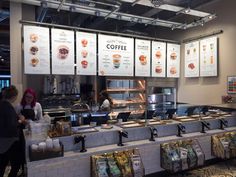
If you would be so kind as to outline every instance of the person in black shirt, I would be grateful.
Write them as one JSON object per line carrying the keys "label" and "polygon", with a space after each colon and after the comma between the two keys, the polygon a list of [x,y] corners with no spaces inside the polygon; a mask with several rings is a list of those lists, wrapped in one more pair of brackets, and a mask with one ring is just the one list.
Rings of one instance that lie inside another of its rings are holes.
{"label": "person in black shirt", "polygon": [[16,113],[14,108],[12,104],[16,99],[18,94],[18,92],[15,86],[11,86],[9,87],[4,89],[2,93],[2,98],[0,101],[0,177],[3,177],[6,167],[10,161],[11,169],[11,170],[8,176],[9,177],[16,177],[20,167],[19,158],[20,151],[19,150],[19,136],[18,125],[18,121],[20,122],[18,115]]}

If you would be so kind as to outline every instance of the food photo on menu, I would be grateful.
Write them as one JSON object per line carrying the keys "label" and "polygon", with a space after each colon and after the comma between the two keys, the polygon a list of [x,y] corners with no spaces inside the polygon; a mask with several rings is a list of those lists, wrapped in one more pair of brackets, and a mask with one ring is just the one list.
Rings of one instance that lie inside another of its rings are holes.
{"label": "food photo on menu", "polygon": [[155,72],[159,74],[162,73],[162,67],[160,66],[156,66],[155,71]]}
{"label": "food photo on menu", "polygon": [[81,41],[82,47],[87,47],[88,43],[88,40],[86,39],[82,39]]}
{"label": "food photo on menu", "polygon": [[68,47],[64,45],[60,45],[59,47],[58,45],[58,58],[61,59],[66,59],[69,53],[69,48]]}
{"label": "food photo on menu", "polygon": [[36,34],[31,34],[30,37],[30,41],[34,43],[38,41],[38,35]]}
{"label": "food photo on menu", "polygon": [[143,55],[141,55],[139,56],[139,60],[141,64],[142,65],[146,65],[147,63],[147,56]]}
{"label": "food photo on menu", "polygon": [[37,46],[33,46],[31,47],[30,48],[30,52],[32,55],[36,55],[39,50]]}
{"label": "food photo on menu", "polygon": [[190,63],[189,62],[188,67],[190,70],[194,70],[195,68],[195,67],[194,63]]}
{"label": "food photo on menu", "polygon": [[116,67],[116,69],[120,67],[121,59],[121,55],[119,54],[114,54],[112,55],[113,59],[113,65],[115,69]]}
{"label": "food photo on menu", "polygon": [[155,55],[157,59],[160,59],[162,55],[161,56],[161,51],[157,51]]}
{"label": "food photo on menu", "polygon": [[31,63],[30,64],[34,67],[36,67],[38,65],[39,61],[39,59],[35,57],[31,59]]}
{"label": "food photo on menu", "polygon": [[177,70],[175,66],[174,66],[170,68],[170,74],[175,75],[177,72]]}
{"label": "food photo on menu", "polygon": [[172,60],[176,60],[177,58],[177,54],[174,52],[172,52],[170,56],[170,57]]}

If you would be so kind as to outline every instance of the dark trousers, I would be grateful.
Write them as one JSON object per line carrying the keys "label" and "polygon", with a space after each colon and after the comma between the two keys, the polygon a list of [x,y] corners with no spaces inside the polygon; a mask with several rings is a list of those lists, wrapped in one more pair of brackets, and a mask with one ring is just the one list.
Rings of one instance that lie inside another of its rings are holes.
{"label": "dark trousers", "polygon": [[20,155],[19,148],[19,143],[17,140],[16,142],[12,144],[12,145],[5,153],[1,154],[0,155],[0,177],[3,177],[4,175],[5,170],[9,162],[10,162],[11,168],[11,170],[8,176],[9,177],[16,177],[18,172],[20,168],[20,164],[19,155]]}

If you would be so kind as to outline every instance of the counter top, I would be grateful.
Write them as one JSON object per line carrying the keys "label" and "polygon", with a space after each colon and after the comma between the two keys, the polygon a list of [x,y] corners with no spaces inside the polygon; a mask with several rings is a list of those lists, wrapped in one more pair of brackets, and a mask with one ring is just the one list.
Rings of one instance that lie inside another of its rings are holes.
{"label": "counter top", "polygon": [[225,108],[229,109],[234,110],[236,111],[236,103],[225,103],[227,104],[222,104],[208,105],[210,106],[218,108]]}

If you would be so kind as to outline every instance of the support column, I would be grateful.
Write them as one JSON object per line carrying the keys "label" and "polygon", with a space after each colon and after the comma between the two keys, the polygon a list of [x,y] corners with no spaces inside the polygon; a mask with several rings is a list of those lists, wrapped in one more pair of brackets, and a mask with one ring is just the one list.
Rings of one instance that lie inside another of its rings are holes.
{"label": "support column", "polygon": [[10,65],[11,79],[11,83],[16,86],[19,92],[18,99],[15,101],[19,103],[22,96],[23,88],[23,69],[22,50],[21,45],[22,47],[21,40],[21,29],[22,25],[18,21],[22,19],[22,4],[20,3],[10,2]]}

